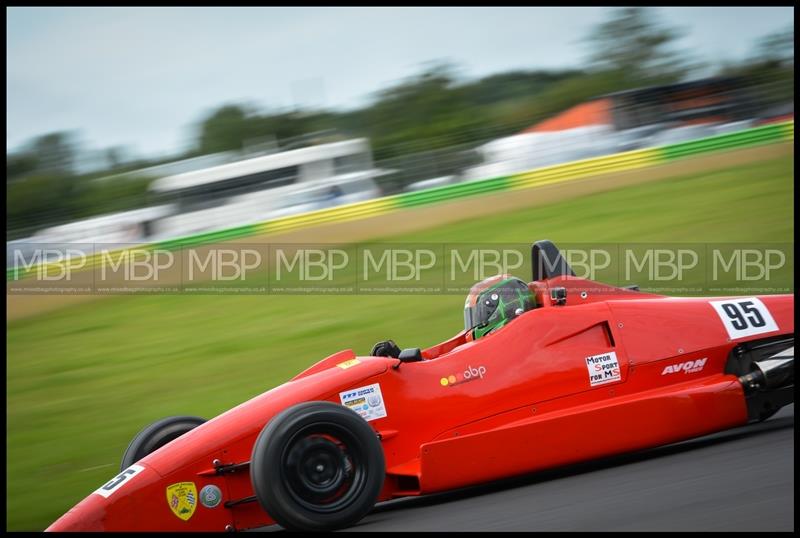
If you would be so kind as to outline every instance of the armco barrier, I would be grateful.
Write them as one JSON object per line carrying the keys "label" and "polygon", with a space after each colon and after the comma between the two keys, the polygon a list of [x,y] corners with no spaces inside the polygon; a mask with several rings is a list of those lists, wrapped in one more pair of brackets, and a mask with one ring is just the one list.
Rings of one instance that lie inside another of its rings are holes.
{"label": "armco barrier", "polygon": [[[712,152],[794,140],[794,120],[788,122],[778,123],[686,142],[610,155],[540,168],[512,175],[439,187],[340,206],[228,229],[137,246],[137,250],[165,249],[172,250],[263,234],[280,232],[308,227],[320,224],[358,220],[394,211],[489,193],[528,188],[560,182],[565,182],[607,173],[646,168],[674,160]],[[35,266],[25,271],[7,269],[7,280],[18,280],[37,270]],[[86,262],[85,269],[94,268],[103,258],[99,255],[94,255]],[[47,264],[45,269],[58,268],[61,264]]]}

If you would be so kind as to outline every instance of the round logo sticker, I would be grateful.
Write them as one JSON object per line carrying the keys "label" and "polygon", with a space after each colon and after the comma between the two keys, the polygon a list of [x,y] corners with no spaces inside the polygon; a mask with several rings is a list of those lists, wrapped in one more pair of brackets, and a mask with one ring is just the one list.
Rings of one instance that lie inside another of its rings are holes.
{"label": "round logo sticker", "polygon": [[202,505],[208,508],[213,508],[219,505],[222,499],[222,493],[219,487],[212,485],[205,485],[200,492],[200,501]]}

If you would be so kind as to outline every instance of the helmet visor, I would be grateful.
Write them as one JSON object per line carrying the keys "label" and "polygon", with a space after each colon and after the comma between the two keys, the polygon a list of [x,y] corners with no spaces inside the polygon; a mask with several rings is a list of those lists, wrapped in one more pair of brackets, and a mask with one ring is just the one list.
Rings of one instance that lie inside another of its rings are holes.
{"label": "helmet visor", "polygon": [[466,306],[464,312],[465,330],[470,330],[480,325],[488,323],[496,312],[499,304],[498,293],[486,296],[474,306]]}
{"label": "helmet visor", "polygon": [[535,301],[526,284],[517,279],[509,279],[501,284],[480,291],[468,297],[465,307],[464,314],[465,330],[470,330],[480,326],[484,326],[511,320],[520,313],[535,308]]}

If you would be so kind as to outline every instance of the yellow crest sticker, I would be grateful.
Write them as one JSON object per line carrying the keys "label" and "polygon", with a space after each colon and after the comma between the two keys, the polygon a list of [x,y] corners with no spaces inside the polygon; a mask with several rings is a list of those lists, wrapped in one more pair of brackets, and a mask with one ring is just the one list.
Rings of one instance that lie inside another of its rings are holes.
{"label": "yellow crest sticker", "polygon": [[342,369],[346,369],[360,363],[360,360],[356,359],[351,359],[335,365]]}
{"label": "yellow crest sticker", "polygon": [[171,510],[176,516],[185,521],[191,518],[195,510],[197,501],[197,491],[194,482],[181,482],[167,486],[166,491],[167,501]]}

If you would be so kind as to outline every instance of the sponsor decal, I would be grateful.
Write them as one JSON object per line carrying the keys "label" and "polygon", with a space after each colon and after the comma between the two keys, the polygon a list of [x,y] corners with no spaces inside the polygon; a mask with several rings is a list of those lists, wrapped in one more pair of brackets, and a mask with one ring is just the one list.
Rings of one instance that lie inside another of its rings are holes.
{"label": "sponsor decal", "polygon": [[214,508],[219,505],[222,499],[222,492],[218,486],[210,484],[202,488],[199,495],[200,501],[202,505],[208,508]]}
{"label": "sponsor decal", "polygon": [[346,369],[351,367],[357,364],[360,364],[361,361],[357,359],[351,359],[337,364],[336,366],[342,369]]}
{"label": "sponsor decal", "polygon": [[144,467],[139,465],[132,465],[126,469],[98,489],[94,493],[98,494],[105,498],[109,497],[125,485],[135,476],[145,469]]}
{"label": "sponsor decal", "polygon": [[664,368],[661,375],[665,375],[683,372],[686,374],[702,371],[708,359],[706,358],[696,360],[692,360],[673,365],[669,365]]}
{"label": "sponsor decal", "polygon": [[468,365],[463,373],[446,376],[440,379],[440,385],[445,387],[459,384],[481,379],[483,378],[487,371],[486,367],[482,365],[475,367]]}
{"label": "sponsor decal", "polygon": [[375,384],[346,391],[339,393],[341,404],[356,412],[363,418],[368,421],[379,419],[388,416],[379,383]]}
{"label": "sponsor decal", "polygon": [[166,496],[168,504],[172,512],[179,518],[185,521],[191,518],[195,511],[197,492],[194,482],[180,482],[166,487]]}
{"label": "sponsor decal", "polygon": [[714,301],[709,301],[710,305],[714,308],[727,332],[730,339],[735,339],[778,330],[778,327],[767,308],[762,301],[755,297],[746,297],[734,299]]}
{"label": "sponsor decal", "polygon": [[585,360],[589,376],[590,386],[596,386],[621,380],[621,371],[616,354],[614,351],[586,357]]}

